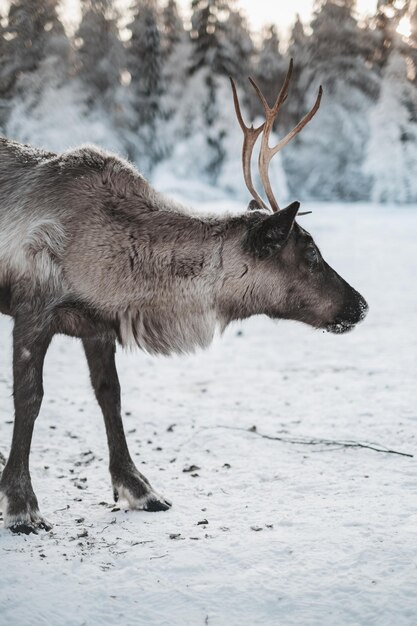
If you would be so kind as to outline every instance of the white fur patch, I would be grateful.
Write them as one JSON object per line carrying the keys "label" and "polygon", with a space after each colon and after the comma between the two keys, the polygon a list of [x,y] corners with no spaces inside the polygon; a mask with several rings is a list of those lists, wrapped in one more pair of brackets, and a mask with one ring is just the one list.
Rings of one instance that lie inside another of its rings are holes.
{"label": "white fur patch", "polygon": [[125,312],[119,315],[120,324],[119,328],[120,336],[123,347],[133,349],[138,347],[134,334],[133,329],[133,315],[131,309],[127,309]]}
{"label": "white fur patch", "polygon": [[207,348],[213,340],[217,328],[219,324],[215,310],[210,308],[202,311],[193,311],[184,309],[178,311],[170,310],[136,311],[132,309],[128,309],[118,316],[121,342],[124,347],[133,349],[138,347],[151,354],[170,354],[175,353],[180,354],[193,352],[198,348]]}
{"label": "white fur patch", "polygon": [[7,515],[7,506],[3,509],[4,527],[9,528],[22,525],[29,526],[36,525],[42,522],[42,519],[38,511],[33,512],[28,514],[28,512],[16,515]]}
{"label": "white fur patch", "polygon": [[156,492],[152,489],[146,494],[140,498],[135,497],[128,488],[122,485],[113,485],[117,491],[119,498],[120,503],[126,502],[130,509],[137,510],[143,510],[147,503],[151,500],[157,499],[163,502],[166,500],[163,496]]}
{"label": "white fur patch", "polygon": [[46,216],[34,216],[22,207],[17,206],[13,209],[4,210],[0,215],[0,282],[7,280],[8,275],[22,277],[29,276],[41,282],[53,280],[56,282],[61,272],[56,259],[62,249],[65,239],[65,235],[62,226],[56,219]]}
{"label": "white fur patch", "polygon": [[41,516],[38,510],[35,510],[15,515],[10,515],[7,513],[8,509],[8,497],[0,491],[0,510],[3,512],[4,528],[11,528],[21,526],[25,526],[30,527],[36,530],[40,528],[47,529],[51,529],[52,527],[50,523]]}

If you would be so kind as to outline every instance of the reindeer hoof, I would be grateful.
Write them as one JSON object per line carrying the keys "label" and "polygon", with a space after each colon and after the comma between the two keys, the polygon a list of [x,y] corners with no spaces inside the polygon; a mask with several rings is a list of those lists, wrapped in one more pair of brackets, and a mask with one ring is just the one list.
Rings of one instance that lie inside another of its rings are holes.
{"label": "reindeer hoof", "polygon": [[19,523],[13,525],[9,527],[10,531],[15,534],[23,534],[27,535],[32,534],[38,534],[38,532],[37,528],[33,525],[23,523]]}
{"label": "reindeer hoof", "polygon": [[151,494],[151,495],[143,506],[143,510],[150,512],[163,511],[168,510],[172,505],[171,501],[166,499],[161,496],[157,496],[156,494]]}
{"label": "reindeer hoof", "polygon": [[48,532],[52,529],[52,525],[39,515],[37,514],[26,514],[19,516],[17,515],[12,517],[5,521],[5,525],[13,534],[23,534],[27,535],[32,534],[38,534],[40,529]]}
{"label": "reindeer hoof", "polygon": [[112,478],[113,494],[115,502],[119,502],[122,509],[126,503],[131,510],[144,510],[150,512],[163,511],[168,510],[172,506],[171,502],[153,489],[146,477],[139,472],[135,466],[132,465],[126,469],[125,467],[113,467],[111,470]]}
{"label": "reindeer hoof", "polygon": [[143,482],[142,478],[135,476],[135,481],[130,482],[129,487],[125,485],[114,485],[114,501],[123,503],[126,503],[131,510],[142,510],[150,512],[163,511],[168,510],[173,505],[170,501],[155,491],[147,484]]}

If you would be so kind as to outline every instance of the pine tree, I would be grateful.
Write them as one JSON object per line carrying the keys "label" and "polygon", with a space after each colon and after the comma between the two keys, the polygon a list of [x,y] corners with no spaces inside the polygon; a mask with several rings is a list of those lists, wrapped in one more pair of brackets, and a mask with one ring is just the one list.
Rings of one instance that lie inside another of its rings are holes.
{"label": "pine tree", "polygon": [[395,0],[378,0],[376,15],[372,21],[373,31],[371,34],[371,42],[373,43],[372,60],[378,69],[382,70],[385,66],[388,60],[392,47],[398,47],[400,43],[400,37],[397,31],[398,24],[408,10],[409,0],[406,0],[400,4]]}
{"label": "pine tree", "polygon": [[411,59],[413,66],[414,75],[413,82],[417,87],[417,2],[415,1],[410,7],[409,13],[410,27],[410,37],[408,43],[407,50],[407,54]]}
{"label": "pine tree", "polygon": [[207,141],[210,157],[207,162],[206,169],[210,182],[215,183],[220,173],[226,153],[223,144],[226,133],[225,129],[218,129],[219,113],[219,107],[217,93],[217,87],[214,77],[208,74],[206,81],[208,93],[208,97],[204,105],[204,119],[206,123],[207,133]]}
{"label": "pine tree", "polygon": [[371,175],[372,181],[372,190],[371,199],[376,202],[387,202],[400,203],[417,201],[417,88],[408,80],[406,61],[398,50],[393,50],[390,54],[384,71],[379,101],[370,115],[371,129],[371,137],[368,145],[365,171]]}
{"label": "pine tree", "polygon": [[183,38],[184,32],[184,26],[181,17],[180,17],[176,0],[169,0],[162,11],[162,47],[165,55],[169,57],[172,53],[175,47],[180,43]]}
{"label": "pine tree", "polygon": [[[270,24],[265,30],[260,51],[256,65],[255,72],[255,78],[262,92],[271,106],[274,102],[281,87],[287,70],[287,62],[279,49],[279,39],[276,27]],[[255,103],[253,112],[257,115],[264,115],[263,107],[256,96],[251,101]],[[278,122],[282,123],[282,114]]]}
{"label": "pine tree", "polygon": [[128,68],[131,74],[131,87],[134,116],[132,123],[132,130],[137,131],[136,152],[143,170],[149,173],[157,162],[163,157],[165,150],[161,129],[161,122],[164,118],[164,112],[161,107],[163,92],[163,56],[156,4],[151,0],[137,0],[135,7],[135,13],[133,21],[129,26],[132,33],[128,55]]}
{"label": "pine tree", "polygon": [[223,0],[192,0],[192,16],[191,20],[192,26],[191,34],[194,46],[190,67],[191,75],[202,68],[207,68],[215,74],[227,76],[234,74],[235,60],[227,39],[225,26],[226,20],[234,3]]}
{"label": "pine tree", "polygon": [[198,111],[193,111],[191,106],[186,111],[186,125],[189,129],[191,125],[195,125],[194,132],[201,133],[204,149],[204,156],[200,157],[204,164],[204,173],[213,183],[221,169],[224,157],[223,141],[225,136],[225,129],[218,126],[220,109],[219,93],[221,78],[233,74],[234,67],[231,62],[231,50],[226,35],[224,18],[229,16],[229,4],[224,0],[192,0],[191,32],[192,46],[189,69],[190,80],[188,94],[191,100],[192,90],[197,89],[198,97],[194,105]]}
{"label": "pine tree", "polygon": [[60,55],[64,60],[68,52],[68,43],[63,26],[58,18],[57,11],[59,0],[11,0],[7,17],[7,25],[4,30],[4,34],[7,34],[7,39],[2,41],[2,52],[1,85],[3,96],[12,97],[18,79],[25,73],[35,71],[48,55]]}
{"label": "pine tree", "polygon": [[160,131],[164,133],[164,156],[170,156],[178,143],[183,139],[185,122],[183,114],[183,108],[179,106],[187,89],[187,82],[189,78],[188,68],[191,55],[191,42],[189,34],[185,29],[178,11],[176,0],[169,0],[162,11],[161,18],[161,28],[162,72],[161,83],[164,87],[159,102],[160,110],[163,116],[163,125],[159,121]]}
{"label": "pine tree", "polygon": [[184,89],[185,76],[188,72],[189,58],[191,56],[190,49],[191,44],[189,35],[185,30],[182,20],[179,14],[176,0],[168,0],[167,4],[162,11],[161,18],[160,44],[162,52],[164,81],[169,87],[169,92],[176,91],[177,83],[181,82],[182,89]]}
{"label": "pine tree", "polygon": [[307,48],[310,59],[310,72],[306,74],[306,79],[310,73],[310,82],[319,75],[329,90],[333,91],[340,82],[349,83],[350,86],[355,86],[373,97],[377,96],[376,83],[365,62],[369,56],[371,49],[368,31],[360,28],[354,14],[355,0],[322,0],[311,22],[312,34],[309,38]]}
{"label": "pine tree", "polygon": [[288,55],[294,62],[289,95],[284,108],[286,113],[287,131],[290,127],[294,127],[301,118],[305,112],[305,105],[304,101],[305,95],[304,88],[300,83],[303,68],[307,68],[310,61],[308,47],[309,41],[299,15],[297,14],[295,22],[292,29],[288,50]]}
{"label": "pine tree", "polygon": [[307,38],[304,27],[299,15],[298,13],[291,32],[291,36],[289,46],[289,50],[290,54],[294,57],[296,53],[304,50],[306,44]]}
{"label": "pine tree", "polygon": [[229,10],[229,14],[223,25],[225,43],[229,51],[225,58],[228,58],[227,67],[225,67],[238,83],[246,81],[248,76],[252,74],[252,66],[255,49],[247,21],[240,11],[233,8],[233,5]]}
{"label": "pine tree", "polygon": [[322,0],[315,13],[311,25],[312,32],[307,41],[308,64],[302,71],[298,82],[299,98],[303,97],[303,114],[312,106],[319,85],[323,84],[324,94],[320,110],[312,122],[288,147],[283,155],[292,191],[303,189],[306,196],[325,200],[335,198],[346,200],[366,199],[368,194],[368,178],[363,174],[362,167],[368,135],[367,113],[379,90],[379,78],[366,61],[370,53],[369,37],[367,32],[359,27],[353,12],[355,4],[354,0]]}
{"label": "pine tree", "polygon": [[76,35],[78,66],[78,74],[82,82],[87,88],[90,98],[90,105],[97,97],[106,107],[112,103],[115,90],[120,86],[120,78],[124,65],[124,49],[119,36],[118,23],[118,14],[115,8],[113,0],[81,0],[82,18]]}

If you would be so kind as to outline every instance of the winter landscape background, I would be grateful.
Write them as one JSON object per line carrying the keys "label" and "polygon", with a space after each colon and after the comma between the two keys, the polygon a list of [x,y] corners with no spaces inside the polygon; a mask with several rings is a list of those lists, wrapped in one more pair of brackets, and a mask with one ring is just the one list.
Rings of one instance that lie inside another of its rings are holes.
{"label": "winter landscape background", "polygon": [[[132,457],[158,490],[173,500],[173,509],[164,513],[128,512],[113,505],[103,421],[92,391],[80,342],[56,336],[45,362],[45,398],[35,429],[31,458],[32,479],[43,515],[53,523],[53,531],[30,536],[14,536],[0,525],[0,626],[267,626],[414,626],[417,622],[417,437],[417,292],[415,288],[417,213],[417,1],[380,0],[370,15],[357,14],[354,0],[316,1],[312,23],[296,21],[289,35],[278,41],[279,22],[252,33],[238,2],[192,0],[190,11],[180,15],[175,2],[132,1],[81,0],[81,22],[70,22],[58,0],[0,1],[0,128],[5,136],[48,149],[63,150],[88,141],[130,157],[157,187],[205,212],[242,212],[248,200],[240,165],[241,133],[233,109],[228,74],[236,77],[246,120],[261,120],[261,111],[246,78],[252,74],[272,102],[293,55],[296,64],[290,95],[276,126],[277,137],[288,131],[313,104],[320,83],[325,88],[321,109],[312,122],[271,165],[273,186],[279,201],[299,199],[313,213],[299,220],[312,234],[327,261],[366,297],[371,309],[363,325],[343,336],[321,333],[301,324],[258,318],[230,326],[205,353],[167,359],[117,350],[117,364],[122,387],[123,416]],[[8,456],[13,428],[12,320],[0,315],[0,453]]]}
{"label": "winter landscape background", "polygon": [[379,0],[372,15],[357,15],[355,0],[317,0],[311,24],[295,20],[287,47],[279,43],[277,24],[267,25],[263,32],[252,32],[236,0],[192,0],[189,12],[183,18],[174,0],[159,2],[148,0],[80,0],[81,20],[68,26],[60,0],[3,0],[0,34],[0,129],[6,136],[52,150],[61,150],[85,142],[94,142],[129,157],[162,190],[176,191],[201,199],[226,193],[245,198],[240,165],[241,133],[235,119],[228,76],[236,77],[247,120],[255,120],[263,113],[246,78],[253,75],[271,102],[284,78],[290,56],[295,58],[295,71],[288,101],[277,122],[277,133],[285,133],[313,104],[319,84],[325,88],[321,110],[307,129],[273,163],[273,177],[281,199],[364,201],[405,203],[417,201],[417,2],[413,0]]}

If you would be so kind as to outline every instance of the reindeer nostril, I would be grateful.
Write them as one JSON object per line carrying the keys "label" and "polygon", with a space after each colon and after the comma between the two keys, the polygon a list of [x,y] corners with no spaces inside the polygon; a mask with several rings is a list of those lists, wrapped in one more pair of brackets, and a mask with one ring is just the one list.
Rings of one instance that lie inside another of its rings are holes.
{"label": "reindeer nostril", "polygon": [[357,299],[356,303],[352,307],[352,317],[355,318],[356,316],[356,322],[362,321],[366,316],[368,312],[369,307],[365,299],[359,294],[357,294]]}
{"label": "reindeer nostril", "polygon": [[362,298],[359,304],[360,316],[360,321],[364,319],[366,316],[369,310],[369,307],[366,301]]}
{"label": "reindeer nostril", "polygon": [[369,308],[367,303],[361,295],[356,292],[355,291],[354,296],[343,308],[331,324],[327,327],[330,332],[337,333],[344,333],[352,329],[358,323],[363,320],[366,316]]}

